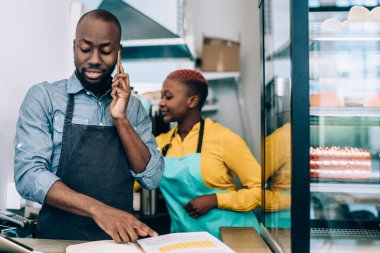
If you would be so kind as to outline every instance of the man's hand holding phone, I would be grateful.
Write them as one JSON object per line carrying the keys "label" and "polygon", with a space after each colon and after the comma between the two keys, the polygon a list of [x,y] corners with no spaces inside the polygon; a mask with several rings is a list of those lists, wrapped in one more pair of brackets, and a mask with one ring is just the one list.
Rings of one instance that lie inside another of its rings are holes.
{"label": "man's hand holding phone", "polygon": [[117,66],[117,73],[112,81],[112,89],[111,96],[113,100],[111,103],[110,108],[111,116],[115,119],[122,119],[126,117],[126,112],[131,92],[129,79],[129,75],[125,73],[121,64],[120,55],[121,46],[118,51]]}

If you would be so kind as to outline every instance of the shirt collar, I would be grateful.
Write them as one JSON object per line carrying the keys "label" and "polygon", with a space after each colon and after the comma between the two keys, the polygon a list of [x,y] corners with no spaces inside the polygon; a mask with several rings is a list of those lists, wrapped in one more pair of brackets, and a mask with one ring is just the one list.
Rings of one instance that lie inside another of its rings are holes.
{"label": "shirt collar", "polygon": [[76,75],[75,72],[75,70],[68,80],[67,89],[67,93],[69,94],[73,94],[77,93],[82,90],[84,90],[84,88],[83,86]]}
{"label": "shirt collar", "polygon": [[[67,93],[70,94],[75,94],[83,90],[85,90],[83,86],[77,76],[75,72],[75,70],[68,80],[67,89]],[[105,96],[110,96],[111,89],[110,89],[106,92]]]}
{"label": "shirt collar", "polygon": [[193,131],[198,132],[200,129],[200,122],[199,122],[195,124],[192,128],[190,132],[195,132]]}

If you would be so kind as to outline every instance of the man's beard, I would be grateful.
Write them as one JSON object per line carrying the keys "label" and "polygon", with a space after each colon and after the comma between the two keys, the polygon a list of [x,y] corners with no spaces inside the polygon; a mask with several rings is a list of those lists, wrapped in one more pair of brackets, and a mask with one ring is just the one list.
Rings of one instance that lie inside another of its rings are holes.
{"label": "man's beard", "polygon": [[80,71],[79,70],[77,66],[75,73],[84,88],[89,91],[98,96],[98,95],[102,95],[106,93],[111,87],[111,82],[112,80],[111,73],[106,73],[98,80],[88,80],[84,74],[84,70]]}

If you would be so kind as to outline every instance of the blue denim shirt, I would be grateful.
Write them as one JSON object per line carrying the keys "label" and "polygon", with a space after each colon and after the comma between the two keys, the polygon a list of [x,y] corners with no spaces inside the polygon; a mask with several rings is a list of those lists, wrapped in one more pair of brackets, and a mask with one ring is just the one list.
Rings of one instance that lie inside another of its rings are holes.
{"label": "blue denim shirt", "polygon": [[[16,132],[15,145],[14,176],[18,192],[25,198],[36,202],[43,203],[46,195],[52,184],[59,179],[56,175],[61,151],[61,145],[65,114],[69,94],[75,94],[75,107],[72,122],[76,124],[110,126],[114,124],[109,108],[112,99],[109,91],[99,99],[93,93],[86,91],[74,73],[70,78],[52,83],[45,82],[33,86],[26,95],[20,109]],[[144,172],[137,174],[131,171],[135,179],[146,188],[151,189],[155,188],[159,185],[163,172],[164,164],[153,135],[151,121],[139,99],[131,95],[126,114],[132,126],[150,151],[151,158]],[[89,177],[91,173],[89,168]]]}

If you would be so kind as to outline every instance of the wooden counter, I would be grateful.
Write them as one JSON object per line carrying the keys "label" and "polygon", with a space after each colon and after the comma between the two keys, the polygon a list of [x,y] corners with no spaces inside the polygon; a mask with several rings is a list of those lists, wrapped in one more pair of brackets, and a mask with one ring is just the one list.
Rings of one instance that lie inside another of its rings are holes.
{"label": "wooden counter", "polygon": [[[380,240],[358,239],[330,239],[312,238],[310,243],[311,245],[310,253],[338,253],[343,252],[347,253],[366,252],[377,252],[380,248]],[[252,228],[228,228],[221,228],[223,242],[238,253],[247,253],[251,252],[260,253],[267,253],[271,252],[268,247],[257,232]],[[64,253],[67,246],[84,242],[82,241],[56,240],[21,238],[12,238],[38,251],[41,251],[45,253]],[[287,247],[284,252],[290,252],[290,234],[289,230],[277,230],[275,237],[283,246],[286,245]]]}
{"label": "wooden counter", "polygon": [[40,251],[44,253],[64,253],[66,252],[66,248],[70,245],[81,243],[85,242],[83,241],[62,240],[37,239],[27,238],[11,238],[26,245],[32,248],[36,251]]}
{"label": "wooden counter", "polygon": [[221,230],[222,241],[232,249],[238,253],[248,253],[252,252],[259,253],[270,253],[271,251],[265,242],[254,228],[242,227],[222,227]]}
{"label": "wooden counter", "polygon": [[[259,253],[269,253],[271,252],[254,228],[237,228],[227,227],[221,229],[222,238],[225,244],[238,253],[248,253],[252,252]],[[40,239],[24,238],[12,238],[32,248],[37,251],[40,251],[44,253],[64,253],[67,246],[80,243],[84,241],[57,240]]]}

